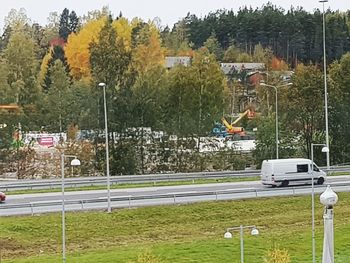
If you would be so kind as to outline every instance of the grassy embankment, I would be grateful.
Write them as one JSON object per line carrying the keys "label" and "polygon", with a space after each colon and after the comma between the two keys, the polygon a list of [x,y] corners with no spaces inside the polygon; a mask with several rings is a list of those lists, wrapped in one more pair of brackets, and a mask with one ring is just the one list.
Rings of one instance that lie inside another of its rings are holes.
{"label": "grassy embankment", "polygon": [[[235,232],[233,240],[224,240],[223,235],[227,227],[241,225],[258,225],[261,235],[252,237],[245,231],[245,263],[262,263],[267,250],[275,246],[288,250],[293,263],[311,262],[311,196],[289,197],[234,201],[207,202],[195,204],[140,208],[134,209],[115,210],[110,214],[102,212],[67,213],[66,220],[67,248],[67,262],[76,263],[116,263],[133,262],[139,254],[147,250],[161,259],[163,263],[186,263],[190,262],[211,263],[224,263],[239,262],[240,257],[239,238],[239,233]],[[59,213],[42,215],[17,217],[0,217],[1,253],[2,263],[54,263],[61,261],[61,218]],[[335,259],[337,263],[350,263],[350,193],[341,193],[339,197],[339,201],[335,208]],[[321,262],[323,230],[322,208],[317,195],[315,212],[316,227],[317,262]]]}

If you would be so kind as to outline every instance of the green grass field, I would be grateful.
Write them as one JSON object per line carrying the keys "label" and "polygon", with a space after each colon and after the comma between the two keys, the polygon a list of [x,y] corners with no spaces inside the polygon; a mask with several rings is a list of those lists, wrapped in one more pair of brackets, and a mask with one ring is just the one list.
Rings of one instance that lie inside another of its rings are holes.
{"label": "green grass field", "polygon": [[[211,263],[231,263],[240,261],[239,233],[235,232],[232,240],[223,239],[223,235],[227,227],[241,225],[257,225],[260,231],[260,236],[250,236],[249,231],[244,233],[245,249],[245,263],[262,263],[267,251],[275,246],[288,250],[293,263],[312,261],[311,219],[311,196],[296,197],[271,198],[250,200],[209,202],[184,205],[164,206],[117,210],[110,214],[104,212],[66,213],[67,255],[67,263],[124,263],[135,262],[137,256],[145,251],[150,251],[164,263],[186,263],[190,262]],[[61,262],[61,217],[59,213],[33,216],[11,217],[0,217],[1,263],[52,263]],[[335,209],[335,262],[340,263],[350,263],[350,193],[341,193]],[[315,213],[317,262],[321,262],[323,235],[323,210],[317,195]]]}

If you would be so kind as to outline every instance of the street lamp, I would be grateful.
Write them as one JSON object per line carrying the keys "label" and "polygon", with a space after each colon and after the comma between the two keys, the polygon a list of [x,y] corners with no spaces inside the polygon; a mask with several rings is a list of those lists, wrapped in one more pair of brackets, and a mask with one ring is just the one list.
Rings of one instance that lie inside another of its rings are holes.
{"label": "street lamp", "polygon": [[313,150],[314,146],[323,146],[321,151],[327,153],[329,152],[329,148],[325,145],[327,144],[317,144],[311,143],[311,157],[312,161],[311,165],[312,189],[312,253],[313,261],[311,262],[315,263],[315,225],[314,204],[314,155]]}
{"label": "street lamp", "polygon": [[324,235],[323,252],[322,263],[334,263],[334,243],[333,220],[333,206],[337,203],[338,199],[338,198],[337,194],[333,191],[329,185],[328,185],[325,191],[321,194],[320,199],[321,203],[325,206],[324,215],[323,213],[324,223]]}
{"label": "street lamp", "polygon": [[276,125],[276,159],[279,159],[279,152],[278,147],[279,149],[278,129],[278,88],[292,85],[292,83],[282,84],[284,85],[275,86],[263,83],[262,81],[260,84],[260,85],[266,87],[270,87],[275,89],[275,108],[276,122],[275,127]]}
{"label": "street lamp", "polygon": [[255,225],[250,226],[246,226],[240,225],[241,226],[228,228],[227,229],[224,235],[224,238],[228,239],[232,239],[232,233],[229,231],[239,230],[240,232],[240,245],[241,259],[241,263],[244,263],[244,250],[243,233],[244,229],[251,229],[251,235],[255,236],[260,234],[259,233],[259,232]]}
{"label": "street lamp", "polygon": [[[324,5],[329,1],[327,0],[321,0],[318,2],[322,3],[323,7],[323,56],[324,76],[324,90],[325,110],[325,116],[326,136],[326,145],[329,149],[329,136],[328,117],[328,102],[327,95],[328,97],[327,90],[327,74],[326,55],[326,50],[325,31],[325,9]],[[329,171],[330,167],[330,155],[328,151],[327,153],[327,168]]]}
{"label": "street lamp", "polygon": [[64,162],[65,158],[73,158],[73,159],[70,164],[72,165],[70,166],[80,166],[80,160],[75,157],[77,156],[71,155],[66,155],[63,153],[61,153],[61,175],[62,195],[62,262],[65,263],[66,261],[66,254],[65,235],[65,194],[64,189],[65,191],[64,176]]}
{"label": "street lamp", "polygon": [[106,95],[106,83],[101,82],[101,83],[98,84],[99,87],[103,87],[104,107],[105,128],[105,142],[106,160],[106,164],[107,184],[107,198],[108,206],[107,210],[109,214],[111,211],[111,203],[110,184],[110,180],[109,161],[109,157],[108,138],[108,131],[107,114]]}

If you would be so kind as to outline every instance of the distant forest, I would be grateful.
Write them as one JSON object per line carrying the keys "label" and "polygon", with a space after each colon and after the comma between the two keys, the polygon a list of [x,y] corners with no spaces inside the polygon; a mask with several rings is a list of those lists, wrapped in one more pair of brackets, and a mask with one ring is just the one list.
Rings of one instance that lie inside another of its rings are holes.
{"label": "distant forest", "polygon": [[[260,44],[265,48],[268,47],[272,50],[275,56],[284,60],[289,64],[293,65],[296,61],[318,63],[322,61],[323,55],[323,37],[322,10],[317,9],[312,13],[306,11],[301,8],[292,8],[287,11],[270,3],[259,8],[254,9],[245,7],[236,12],[228,10],[220,10],[210,13],[203,18],[199,18],[195,15],[189,14],[175,26],[181,28],[183,32],[195,48],[201,47],[209,37],[215,36],[223,49],[227,49],[232,45],[251,55],[255,45]],[[350,22],[349,24],[350,11],[344,12],[326,10],[326,49],[328,62],[338,59],[350,49],[349,32]]]}

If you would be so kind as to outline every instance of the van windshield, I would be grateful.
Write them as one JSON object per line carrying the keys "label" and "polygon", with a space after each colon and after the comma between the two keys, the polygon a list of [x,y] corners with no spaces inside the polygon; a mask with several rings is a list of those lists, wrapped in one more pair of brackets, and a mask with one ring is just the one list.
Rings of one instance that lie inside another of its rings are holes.
{"label": "van windshield", "polygon": [[317,167],[318,166],[314,164],[313,169],[314,171],[319,172],[321,170]]}

